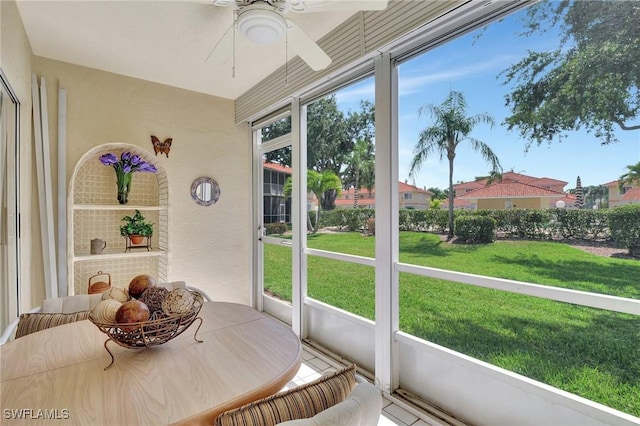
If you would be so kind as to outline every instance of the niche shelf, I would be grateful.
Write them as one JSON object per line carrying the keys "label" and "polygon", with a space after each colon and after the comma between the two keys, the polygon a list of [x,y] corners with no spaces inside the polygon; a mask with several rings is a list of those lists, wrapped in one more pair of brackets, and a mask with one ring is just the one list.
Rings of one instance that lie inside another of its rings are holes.
{"label": "niche shelf", "polygon": [[[110,272],[113,286],[126,286],[133,277],[140,274],[149,274],[161,282],[167,280],[168,214],[168,184],[164,168],[159,165],[152,154],[136,146],[122,143],[112,143],[93,148],[83,155],[76,165],[71,177],[68,204],[68,294],[87,294],[88,279],[99,271]],[[158,171],[154,173],[134,172],[127,205],[118,204],[115,172],[112,167],[103,165],[99,160],[100,155],[110,152],[120,157],[121,153],[128,151],[155,165]],[[134,250],[126,251],[126,239],[119,234],[122,217],[133,215],[136,209],[141,211],[146,219],[154,223],[154,233],[150,242],[153,250]],[[102,254],[90,254],[90,241],[94,238],[100,238],[108,243]]]}

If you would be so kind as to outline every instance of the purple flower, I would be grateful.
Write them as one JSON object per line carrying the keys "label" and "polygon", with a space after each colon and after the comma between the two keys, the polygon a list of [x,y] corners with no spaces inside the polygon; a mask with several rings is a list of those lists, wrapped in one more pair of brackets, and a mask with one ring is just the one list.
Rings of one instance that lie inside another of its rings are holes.
{"label": "purple flower", "polygon": [[107,166],[111,165],[115,165],[117,162],[117,158],[114,154],[110,153],[109,153],[102,155],[99,159],[103,165],[107,165]]}
{"label": "purple flower", "polygon": [[118,161],[117,156],[112,153],[105,154],[99,157],[100,162],[104,165],[109,166],[113,166],[117,176],[119,177],[125,175],[138,171],[145,172],[158,172],[155,166],[143,160],[140,156],[127,151],[122,153]]}
{"label": "purple flower", "polygon": [[135,166],[139,164],[141,160],[141,159],[138,155],[134,155],[132,156],[130,161],[132,166]]}
{"label": "purple flower", "polygon": [[146,162],[142,162],[138,170],[142,172],[157,172],[157,170],[155,166],[151,164]]}

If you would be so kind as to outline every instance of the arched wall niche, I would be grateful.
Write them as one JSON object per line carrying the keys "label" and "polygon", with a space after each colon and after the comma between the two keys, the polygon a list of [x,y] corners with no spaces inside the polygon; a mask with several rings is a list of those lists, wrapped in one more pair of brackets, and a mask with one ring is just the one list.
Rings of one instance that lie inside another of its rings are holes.
{"label": "arched wall niche", "polygon": [[[167,281],[168,219],[168,184],[166,172],[153,154],[137,146],[124,143],[109,143],[91,148],[76,163],[69,184],[67,209],[69,294],[86,294],[90,278],[100,272],[111,274],[111,285],[126,287],[135,275],[149,274],[161,282]],[[128,151],[139,156],[156,167],[157,173],[134,172],[127,204],[118,204],[116,178],[113,167],[103,165],[99,160],[100,155],[112,153],[120,159],[121,154]],[[146,219],[154,223],[154,231],[151,241],[151,248],[134,247],[127,250],[126,239],[120,235],[119,229],[124,216],[132,216],[137,208]],[[105,250],[100,254],[90,254],[91,239],[99,238],[107,243]]]}

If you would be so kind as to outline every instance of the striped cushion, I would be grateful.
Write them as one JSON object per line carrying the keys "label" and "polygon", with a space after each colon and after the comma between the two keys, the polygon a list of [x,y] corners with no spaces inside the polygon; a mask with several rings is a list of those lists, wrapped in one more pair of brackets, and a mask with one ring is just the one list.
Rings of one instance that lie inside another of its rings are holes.
{"label": "striped cushion", "polygon": [[346,399],[355,385],[355,364],[346,368],[324,376],[315,381],[223,413],[215,421],[215,426],[270,426],[287,421],[312,417],[318,413]]}
{"label": "striped cushion", "polygon": [[16,330],[15,339],[34,332],[61,325],[77,321],[88,319],[91,311],[86,311],[66,314],[58,313],[33,313],[21,314]]}

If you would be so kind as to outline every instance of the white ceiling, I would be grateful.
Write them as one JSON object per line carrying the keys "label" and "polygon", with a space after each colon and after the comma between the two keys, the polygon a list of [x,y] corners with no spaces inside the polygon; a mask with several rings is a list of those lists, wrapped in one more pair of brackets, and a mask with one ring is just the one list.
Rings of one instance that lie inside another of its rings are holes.
{"label": "white ceiling", "polygon": [[[236,65],[235,78],[232,77],[232,59],[221,65],[205,59],[233,21],[233,7],[220,7],[207,2],[183,0],[178,1],[35,1],[18,0],[18,8],[34,54],[40,56],[226,98],[235,99],[285,63],[285,41],[264,47],[244,41],[236,45]],[[286,16],[297,23],[312,39],[317,40],[348,18],[354,12],[338,12],[290,13]]]}

